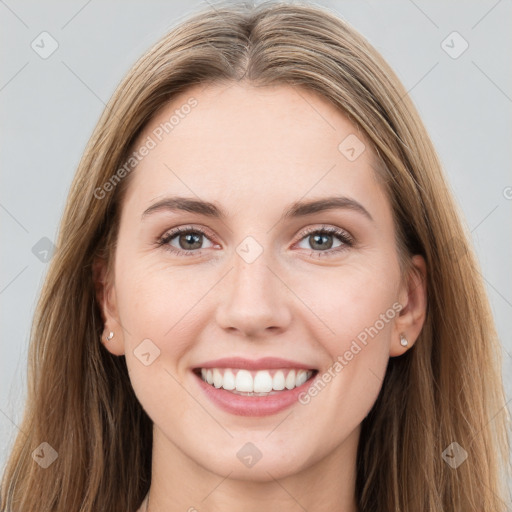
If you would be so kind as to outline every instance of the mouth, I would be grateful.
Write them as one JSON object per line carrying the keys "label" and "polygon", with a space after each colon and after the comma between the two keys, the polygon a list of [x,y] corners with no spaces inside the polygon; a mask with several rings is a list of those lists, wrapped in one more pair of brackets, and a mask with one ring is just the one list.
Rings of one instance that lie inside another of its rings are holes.
{"label": "mouth", "polygon": [[[318,378],[319,370],[301,362],[285,358],[270,356],[253,358],[235,356],[200,362],[190,369],[194,380],[209,401],[224,412],[240,416],[263,416],[277,413],[300,402],[300,398]],[[312,410],[307,408],[308,413]]]}
{"label": "mouth", "polygon": [[192,372],[205,383],[214,388],[224,390],[236,395],[251,397],[265,397],[285,393],[301,387],[307,382],[313,379],[319,371],[315,369],[291,368],[273,368],[257,370],[251,370],[240,368],[217,368],[194,368]]}

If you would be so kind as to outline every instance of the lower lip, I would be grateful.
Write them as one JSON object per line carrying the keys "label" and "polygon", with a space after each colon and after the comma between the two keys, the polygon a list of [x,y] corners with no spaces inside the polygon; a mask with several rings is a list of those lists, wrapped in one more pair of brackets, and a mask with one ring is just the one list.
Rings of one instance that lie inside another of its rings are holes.
{"label": "lower lip", "polygon": [[206,382],[194,372],[192,372],[194,376],[199,382],[201,388],[212,402],[225,411],[232,414],[243,416],[265,416],[277,413],[285,409],[298,402],[298,398],[301,393],[306,391],[313,382],[318,373],[301,385],[291,390],[284,390],[272,395],[262,396],[247,396],[235,394],[221,388],[217,388],[211,385]]}

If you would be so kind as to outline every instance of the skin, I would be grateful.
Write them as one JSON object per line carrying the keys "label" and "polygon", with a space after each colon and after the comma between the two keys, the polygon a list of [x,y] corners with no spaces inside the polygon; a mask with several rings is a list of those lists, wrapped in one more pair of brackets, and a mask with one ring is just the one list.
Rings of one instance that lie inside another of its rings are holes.
{"label": "skin", "polygon": [[[389,358],[399,356],[412,347],[423,325],[426,310],[425,261],[417,255],[412,260],[415,269],[401,286],[391,206],[374,174],[375,157],[366,141],[366,150],[354,161],[349,161],[337,148],[346,135],[356,134],[362,142],[366,138],[329,102],[306,90],[283,86],[259,88],[243,83],[191,87],[163,108],[144,130],[135,146],[139,146],[154,129],[192,96],[199,103],[138,165],[122,206],[121,222],[113,275],[106,277],[104,261],[97,261],[99,289],[98,296],[105,317],[105,334],[114,330],[115,337],[104,345],[114,354],[125,356],[135,394],[154,423],[153,461],[149,511],[161,511],[327,511],[354,512],[356,455],[361,423],[378,397]],[[403,307],[307,405],[296,404],[274,415],[259,417],[241,417],[222,411],[205,396],[191,370],[201,362],[232,355],[256,359],[265,355],[293,359],[325,372],[350,348],[352,341],[398,301]],[[334,192],[356,199],[370,212],[373,222],[355,210],[341,209],[320,212],[301,218],[278,221],[284,209],[294,201],[332,196]],[[223,221],[195,213],[163,210],[141,219],[143,210],[169,194],[211,201],[225,209],[228,216]],[[207,229],[196,245],[177,236],[168,245],[191,254],[178,256],[155,244],[162,235],[177,227]],[[305,229],[324,225],[345,229],[355,240],[354,246],[333,252],[344,243],[333,234],[319,247]],[[250,234],[264,250],[256,260],[248,264],[235,249]],[[147,367],[132,352],[146,338],[160,349],[160,355]],[[235,455],[249,441],[263,453],[261,459],[249,469]],[[409,340],[407,349],[400,345],[400,333]]]}

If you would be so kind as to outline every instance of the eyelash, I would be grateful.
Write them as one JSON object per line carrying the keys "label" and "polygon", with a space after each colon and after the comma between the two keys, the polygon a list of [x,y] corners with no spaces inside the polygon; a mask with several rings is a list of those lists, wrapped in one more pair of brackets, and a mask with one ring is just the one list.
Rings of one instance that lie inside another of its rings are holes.
{"label": "eyelash", "polygon": [[[330,249],[325,251],[311,250],[310,255],[317,257],[327,257],[338,254],[354,246],[355,242],[352,236],[345,231],[335,227],[322,225],[321,227],[309,228],[304,231],[297,243],[301,242],[305,238],[312,234],[329,235],[335,235],[344,244],[334,249]],[[190,226],[184,227],[180,227],[176,228],[165,234],[157,241],[157,246],[161,247],[178,256],[188,256],[201,254],[201,250],[187,250],[177,249],[169,245],[169,242],[178,235],[185,233],[190,234],[200,234],[208,238],[208,233],[202,229]]]}

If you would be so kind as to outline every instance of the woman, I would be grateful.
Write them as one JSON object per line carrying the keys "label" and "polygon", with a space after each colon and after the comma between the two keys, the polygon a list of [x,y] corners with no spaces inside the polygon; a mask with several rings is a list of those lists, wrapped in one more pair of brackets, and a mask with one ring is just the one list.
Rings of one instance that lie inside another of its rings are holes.
{"label": "woman", "polygon": [[316,6],[267,3],[258,6],[224,5],[200,12],[174,29],[137,62],[115,92],[93,134],[73,182],[54,255],[34,320],[30,351],[29,394],[21,430],[3,478],[1,511],[43,511],[278,510],[343,511],[505,511],[508,444],[498,340],[476,260],[431,142],[410,99],[389,66],[361,36],[333,14]]}

